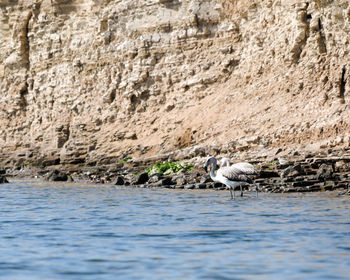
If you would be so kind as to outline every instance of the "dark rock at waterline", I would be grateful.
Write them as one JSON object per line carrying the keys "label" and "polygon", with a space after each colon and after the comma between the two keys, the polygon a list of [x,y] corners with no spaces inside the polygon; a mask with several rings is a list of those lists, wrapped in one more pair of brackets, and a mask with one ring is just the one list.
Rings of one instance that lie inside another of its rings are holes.
{"label": "dark rock at waterline", "polygon": [[292,185],[294,187],[304,187],[313,185],[318,183],[318,181],[316,180],[306,180],[304,181],[300,181],[292,182],[291,186]]}
{"label": "dark rock at waterline", "polygon": [[196,182],[200,182],[200,180],[203,175],[200,173],[193,174],[195,173],[191,174],[189,174],[188,177],[188,181]]}
{"label": "dark rock at waterline", "polygon": [[159,173],[154,173],[156,174],[152,174],[149,178],[148,182],[151,183],[156,183],[160,181],[164,176],[163,175]]}
{"label": "dark rock at waterline", "polygon": [[1,175],[0,176],[0,184],[9,183],[5,176]]}
{"label": "dark rock at waterline", "polygon": [[69,180],[69,176],[65,173],[61,171],[57,170],[52,170],[45,176],[45,180],[48,181],[67,181]]}
{"label": "dark rock at waterline", "polygon": [[324,180],[322,181],[328,180],[333,178],[333,170],[332,166],[326,164],[322,164],[317,171],[316,178],[318,180]]}
{"label": "dark rock at waterline", "polygon": [[195,188],[198,189],[206,189],[207,188],[207,184],[205,183],[197,183],[196,185],[195,183]]}
{"label": "dark rock at waterline", "polygon": [[195,189],[195,185],[193,184],[188,184],[184,186],[184,189]]}
{"label": "dark rock at waterline", "polygon": [[145,173],[142,173],[136,176],[132,182],[133,185],[138,185],[147,183],[149,179],[149,176],[147,172],[143,172]]}
{"label": "dark rock at waterline", "polygon": [[212,182],[212,180],[209,175],[205,175],[200,178],[200,183],[207,183]]}
{"label": "dark rock at waterline", "polygon": [[0,175],[5,175],[6,174],[6,170],[2,168],[0,168]]}
{"label": "dark rock at waterline", "polygon": [[176,185],[181,185],[179,186],[187,184],[187,181],[185,177],[183,176],[178,176],[174,178],[173,177],[173,181],[174,181]]}
{"label": "dark rock at waterline", "polygon": [[274,171],[262,170],[261,172],[260,170],[258,177],[261,178],[268,178],[279,177],[279,176],[278,172]]}
{"label": "dark rock at waterline", "polygon": [[[350,148],[346,155],[343,150],[341,155],[329,155],[325,158],[314,158],[307,156],[293,159],[282,165],[272,161],[267,162],[261,161],[255,164],[260,173],[254,180],[260,191],[265,192],[281,193],[286,192],[303,192],[322,191],[347,189],[350,184]],[[113,183],[126,186],[131,184],[141,188],[150,188],[195,189],[227,190],[226,186],[212,181],[209,175],[196,172],[189,173],[181,172],[168,178],[161,174],[155,174],[148,177],[144,173],[137,176],[133,174],[141,170],[145,170],[146,166],[142,165],[138,168],[131,166],[122,169],[113,165],[113,168],[101,167],[97,168],[89,167],[85,170],[79,168],[75,170],[69,169],[68,173],[78,179],[87,180],[98,183],[111,182],[111,178],[114,178]],[[35,175],[49,177],[48,169],[41,169],[35,172]],[[0,166],[0,174],[13,176],[12,170],[8,169],[4,170]],[[250,185],[250,190],[255,192],[255,186]],[[22,174],[23,170],[15,170],[18,174]]]}
{"label": "dark rock at waterline", "polygon": [[223,184],[219,182],[214,182],[214,183],[213,187],[217,189],[224,188],[225,188],[227,187]]}
{"label": "dark rock at waterline", "polygon": [[302,174],[303,174],[303,170],[300,164],[298,164],[296,165],[287,167],[287,168],[282,171],[281,176],[283,178],[289,178],[298,176]]}
{"label": "dark rock at waterline", "polygon": [[175,185],[175,183],[171,177],[165,177],[163,178],[162,178],[155,182],[152,182],[150,179],[148,182],[149,185],[156,187],[161,187],[168,188],[166,187]]}
{"label": "dark rock at waterline", "polygon": [[161,184],[164,186],[169,185],[173,185],[175,184],[172,179],[171,177],[166,177],[162,179],[161,180]]}
{"label": "dark rock at waterline", "polygon": [[163,185],[163,188],[174,189],[175,189],[175,185]]}
{"label": "dark rock at waterline", "polygon": [[350,197],[350,190],[348,185],[347,190],[344,191],[339,193],[338,195],[349,195]]}
{"label": "dark rock at waterline", "polygon": [[124,185],[125,183],[125,181],[123,177],[122,176],[118,176],[115,180],[114,185]]}

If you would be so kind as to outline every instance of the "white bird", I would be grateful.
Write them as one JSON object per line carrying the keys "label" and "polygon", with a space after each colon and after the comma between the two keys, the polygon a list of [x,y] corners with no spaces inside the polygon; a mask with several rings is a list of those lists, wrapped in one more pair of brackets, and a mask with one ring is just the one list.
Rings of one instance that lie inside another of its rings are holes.
{"label": "white bird", "polygon": [[[243,170],[243,169],[248,171],[249,172],[248,170],[254,170],[255,173],[251,175],[256,175],[257,173],[253,165],[250,164],[245,162],[240,162],[242,163],[238,163],[231,165],[234,166]],[[219,164],[220,168],[223,167],[227,166],[227,167],[231,166],[230,160],[227,158],[225,157],[221,159]]]}
{"label": "white bird", "polygon": [[[239,185],[241,192],[241,196],[243,196],[242,185],[247,183],[255,185],[256,189],[256,193],[258,196],[258,189],[252,180],[251,176],[258,174],[253,165],[245,162],[237,163],[230,166],[221,166],[218,170],[215,176],[214,172],[217,166],[217,161],[215,157],[209,157],[203,167],[207,173],[208,171],[207,167],[211,165],[210,175],[211,179],[215,182],[219,182],[225,185],[230,189],[231,199],[234,198],[235,193],[234,192],[235,187]],[[224,162],[220,161],[225,164],[229,163],[228,159]]]}
{"label": "white bird", "polygon": [[230,166],[230,160],[227,158],[225,157],[221,159],[219,164],[220,166],[220,168],[226,166]]}

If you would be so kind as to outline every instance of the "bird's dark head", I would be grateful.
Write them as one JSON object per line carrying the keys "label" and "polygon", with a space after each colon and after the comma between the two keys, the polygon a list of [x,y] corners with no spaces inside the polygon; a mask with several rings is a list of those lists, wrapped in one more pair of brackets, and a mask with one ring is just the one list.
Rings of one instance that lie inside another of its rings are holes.
{"label": "bird's dark head", "polygon": [[203,170],[204,168],[205,172],[208,172],[208,166],[209,166],[215,162],[216,164],[216,160],[215,157],[208,157],[204,165],[203,166]]}
{"label": "bird's dark head", "polygon": [[208,167],[205,165],[204,164],[203,168],[207,174],[208,171]]}

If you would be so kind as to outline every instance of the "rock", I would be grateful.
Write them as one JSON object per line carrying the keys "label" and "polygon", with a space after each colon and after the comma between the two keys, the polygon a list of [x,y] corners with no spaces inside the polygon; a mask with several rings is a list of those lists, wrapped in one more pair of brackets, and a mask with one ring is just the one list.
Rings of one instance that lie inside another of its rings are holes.
{"label": "rock", "polygon": [[281,178],[286,178],[299,176],[299,175],[303,174],[303,170],[300,164],[298,164],[296,165],[287,167],[287,168],[283,170],[281,174]]}
{"label": "rock", "polygon": [[125,183],[125,181],[123,177],[122,176],[118,176],[115,181],[114,184],[115,185],[124,185]]}
{"label": "rock", "polygon": [[260,136],[252,136],[246,139],[247,144],[258,144],[261,139]]}
{"label": "rock", "polygon": [[342,160],[338,160],[340,161],[336,161],[334,168],[335,168],[335,171],[339,172],[343,172],[349,170],[350,168],[350,162],[348,161]]}
{"label": "rock", "polygon": [[180,176],[173,177],[173,181],[174,181],[176,185],[185,185],[187,182],[186,178],[184,178],[186,177],[182,175]]}
{"label": "rock", "polygon": [[260,170],[258,177],[261,178],[268,178],[279,177],[281,176],[277,173],[279,172],[267,170],[262,170],[261,172]]}
{"label": "rock", "polygon": [[60,162],[60,158],[58,157],[50,157],[46,158],[41,161],[41,165],[44,167],[55,165],[58,165]]}
{"label": "rock", "polygon": [[184,186],[184,189],[195,189],[195,185],[193,184],[188,184]]}
{"label": "rock", "polygon": [[136,176],[135,180],[133,182],[134,185],[146,184],[144,183],[148,182],[149,178],[149,176],[147,172],[143,172],[145,173],[142,173]]}
{"label": "rock", "polygon": [[223,184],[218,182],[214,182],[214,183],[213,187],[218,189],[225,188],[227,187]]}
{"label": "rock", "polygon": [[200,182],[201,177],[202,175],[198,173],[189,173],[191,174],[186,174],[185,178],[187,183],[196,183]]}
{"label": "rock", "polygon": [[[0,82],[1,86],[0,117],[0,163],[19,166],[45,159],[44,165],[94,163],[114,164],[120,155],[129,154],[153,156],[159,151],[167,152],[198,146],[197,150],[183,152],[184,157],[207,156],[205,142],[220,148],[233,138],[243,140],[224,148],[227,152],[248,151],[253,146],[263,146],[273,154],[284,156],[285,149],[276,146],[303,146],[323,139],[333,146],[349,145],[349,135],[344,128],[348,125],[349,113],[345,106],[333,106],[347,97],[350,58],[347,54],[350,50],[347,19],[349,13],[348,1],[292,1],[295,5],[281,5],[276,1],[265,1],[266,5],[253,4],[247,8],[244,1],[159,0],[151,1],[93,1],[89,0],[15,1],[3,0],[0,5],[1,22],[0,27]],[[213,100],[225,100],[220,109],[228,117],[223,117],[210,110],[211,102],[201,102],[209,96]],[[318,91],[320,99],[324,96],[325,106],[310,108]],[[278,101],[270,94],[279,91]],[[259,114],[251,108],[258,108],[265,114]],[[234,104],[240,104],[240,111],[235,111]],[[148,146],[148,152],[143,154],[143,145]],[[190,122],[195,112],[196,124]],[[219,120],[220,126],[215,128],[213,124]],[[216,89],[226,84],[220,92]],[[270,71],[264,71],[268,63]],[[186,42],[186,49],[180,48]]]}
{"label": "rock", "polygon": [[289,187],[283,187],[281,188],[282,192],[288,193],[297,192],[298,191],[297,188]]}
{"label": "rock", "polygon": [[316,185],[308,186],[307,185],[306,189],[311,192],[320,191],[321,191],[321,188],[319,184],[314,184]]}
{"label": "rock", "polygon": [[[290,164],[288,159],[287,159],[283,157],[278,157],[277,160],[278,158],[278,162],[280,166],[281,167],[285,167],[289,165]],[[282,149],[278,149],[279,153],[281,150]]]}
{"label": "rock", "polygon": [[293,182],[292,185],[294,187],[301,187],[310,186],[315,184],[319,182],[316,180],[305,180],[307,181],[303,181]]}
{"label": "rock", "polygon": [[68,179],[68,175],[65,173],[61,171],[57,170],[52,170],[46,175],[44,179],[47,181],[67,181]]}
{"label": "rock", "polygon": [[205,183],[197,183],[196,185],[195,183],[195,188],[198,189],[206,189],[207,188],[207,184]]}
{"label": "rock", "polygon": [[165,186],[166,185],[173,185],[175,184],[172,179],[171,177],[166,177],[162,179],[161,180],[161,185]]}
{"label": "rock", "polygon": [[171,177],[164,177],[166,178],[162,178],[158,181],[153,183],[148,182],[153,186],[158,187],[162,187],[166,188],[175,185],[175,183],[172,179]]}
{"label": "rock", "polygon": [[0,184],[9,183],[5,176],[4,175],[0,175]]}
{"label": "rock", "polygon": [[129,139],[136,140],[137,138],[137,137],[136,133],[132,132],[128,133],[125,134],[125,139]]}
{"label": "rock", "polygon": [[152,174],[149,179],[148,182],[151,183],[156,183],[160,181],[164,176],[163,175],[159,173],[154,173],[156,174]]}
{"label": "rock", "polygon": [[316,180],[325,181],[333,178],[333,169],[331,165],[323,164],[322,164],[317,171],[316,177],[318,179]]}
{"label": "rock", "polygon": [[210,177],[209,175],[205,175],[200,178],[200,183],[206,183],[213,182],[213,181]]}

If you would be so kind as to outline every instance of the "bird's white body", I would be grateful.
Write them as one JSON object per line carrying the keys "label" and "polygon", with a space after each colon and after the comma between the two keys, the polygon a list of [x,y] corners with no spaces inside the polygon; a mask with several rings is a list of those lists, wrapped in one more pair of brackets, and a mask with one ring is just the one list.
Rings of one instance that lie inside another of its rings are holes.
{"label": "bird's white body", "polygon": [[[220,163],[220,167],[215,175],[214,171],[217,165],[217,161],[215,157],[209,157],[206,162],[204,166],[205,170],[209,165],[212,165],[210,172],[210,176],[213,181],[221,183],[225,185],[230,189],[231,197],[234,198],[234,190],[236,186],[240,186],[241,192],[241,196],[243,195],[242,188],[242,184],[253,183],[250,177],[253,175],[257,174],[257,173],[253,165],[245,162],[237,163],[230,166],[228,158],[223,158]],[[231,195],[233,190],[233,196]]]}
{"label": "bird's white body", "polygon": [[221,173],[219,168],[216,175],[214,179],[211,175],[211,177],[213,180],[214,181],[222,183],[227,186],[229,186],[234,190],[236,186],[238,186],[242,184],[242,182],[238,181],[231,181],[226,177],[222,175],[222,171]]}
{"label": "bird's white body", "polygon": [[242,162],[236,163],[232,165],[231,164],[229,159],[225,157],[220,160],[220,168],[224,167],[228,167],[231,166],[241,170],[246,173],[252,173],[256,172],[254,166],[251,164],[246,162]]}
{"label": "bird's white body", "polygon": [[230,165],[230,160],[227,158],[225,157],[220,160],[220,165],[219,163],[220,167],[220,168],[226,166],[230,166],[231,164]]}

